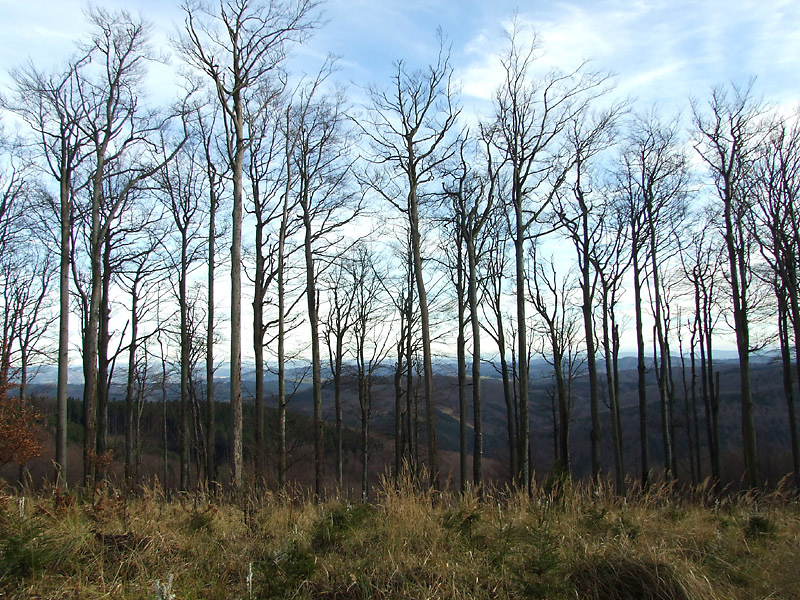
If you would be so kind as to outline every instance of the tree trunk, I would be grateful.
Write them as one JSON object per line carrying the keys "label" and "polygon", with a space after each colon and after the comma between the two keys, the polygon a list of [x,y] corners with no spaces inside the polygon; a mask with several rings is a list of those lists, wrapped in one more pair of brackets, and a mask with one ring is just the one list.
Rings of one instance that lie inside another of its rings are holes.
{"label": "tree trunk", "polygon": [[[428,463],[430,484],[433,488],[438,490],[440,486],[437,442],[436,435],[436,422],[430,327],[430,322],[426,292],[422,267],[421,248],[421,239],[419,227],[418,202],[416,184],[411,175],[408,202],[413,268],[416,283],[423,347],[424,392],[426,413],[428,441]],[[408,163],[413,164],[413,155]]]}
{"label": "tree trunk", "polygon": [[184,232],[182,242],[179,281],[180,327],[180,352],[181,356],[180,393],[180,484],[180,489],[188,492],[190,483],[190,463],[191,457],[190,420],[191,412],[189,393],[190,361],[190,340],[187,290],[188,262],[186,252],[187,240]]}
{"label": "tree trunk", "polygon": [[215,264],[215,242],[216,236],[215,225],[217,205],[216,195],[213,188],[214,184],[210,177],[210,199],[208,249],[208,296],[207,319],[206,358],[206,458],[206,471],[207,483],[212,486],[217,483],[216,440],[214,384],[214,351],[215,303],[214,288]]}
{"label": "tree trunk", "polygon": [[241,361],[242,361],[241,338],[242,322],[241,295],[243,196],[242,170],[245,147],[245,138],[243,124],[243,111],[241,90],[236,89],[233,95],[233,102],[235,137],[234,142],[235,146],[232,164],[233,196],[232,220],[231,261],[231,303],[230,400],[233,417],[233,456],[232,483],[234,488],[240,490],[244,482],[243,443]]}
{"label": "tree trunk", "polygon": [[83,355],[84,377],[84,446],[83,450],[84,468],[84,484],[88,486],[93,482],[95,471],[95,454],[97,431],[97,410],[98,372],[97,368],[99,319],[102,293],[102,244],[100,228],[100,203],[103,195],[102,184],[102,156],[99,156],[93,181],[91,216],[90,251],[91,270],[90,289],[90,300],[84,326]]}
{"label": "tree trunk", "polygon": [[[265,258],[263,254],[263,232],[264,226],[260,209],[257,207],[255,212],[257,221],[255,231],[255,262],[253,312],[253,340],[255,375],[255,481],[257,485],[264,483],[265,471],[264,398],[264,337],[265,333],[263,311],[265,292]],[[253,202],[257,203],[261,202],[257,183],[253,181]]]}
{"label": "tree trunk", "polygon": [[602,320],[604,356],[612,426],[612,442],[614,453],[615,490],[619,496],[625,493],[625,479],[622,446],[622,437],[619,398],[616,392],[616,386],[614,368],[613,345],[613,336],[609,314],[612,309],[607,298],[609,291],[604,289],[603,298],[603,313]]}
{"label": "tree trunk", "polygon": [[342,384],[343,356],[343,340],[344,332],[336,331],[336,344],[333,374],[334,382],[335,426],[335,432],[336,438],[335,442],[336,450],[336,479],[339,490],[342,490],[344,486],[343,465],[343,414],[341,384]]}
{"label": "tree trunk", "polygon": [[135,387],[136,353],[138,345],[138,281],[138,272],[132,288],[131,299],[131,340],[128,352],[128,361],[126,391],[125,418],[125,480],[128,491],[132,491],[136,484],[134,475],[135,471]]}
{"label": "tree trunk", "polygon": [[[315,273],[312,243],[312,227],[309,211],[309,198],[301,191],[301,204],[303,211],[303,220],[305,228],[304,243],[304,251],[306,271],[306,293],[309,324],[311,332],[312,386],[314,429],[314,481],[315,497],[321,500],[323,489],[324,450],[322,402],[321,365],[319,339]],[[308,182],[304,182],[302,186],[304,191],[308,191]]]}
{"label": "tree trunk", "polygon": [[[733,313],[739,364],[741,403],[741,421],[745,470],[745,478],[749,487],[754,488],[759,485],[758,458],[749,362],[749,333],[747,287],[747,261],[741,222],[734,226],[732,215],[732,200],[729,196],[725,201],[724,213],[725,237],[729,262],[729,274],[733,303]],[[735,240],[739,241],[738,246]]]}
{"label": "tree trunk", "polygon": [[643,488],[648,486],[650,473],[649,462],[649,454],[647,426],[647,406],[645,353],[643,335],[641,287],[642,283],[637,249],[635,245],[636,236],[634,235],[633,261],[634,283],[634,293],[637,347],[637,361],[640,435],[641,465],[641,483]]}
{"label": "tree trunk", "polygon": [[[515,181],[514,190],[514,204],[516,223],[516,236],[514,240],[515,252],[516,297],[518,350],[519,412],[518,451],[520,472],[517,476],[517,483],[524,489],[530,492],[530,424],[528,410],[529,393],[528,389],[527,332],[525,284],[524,243],[526,233],[523,219],[521,190]],[[515,172],[514,179],[518,178]]]}
{"label": "tree trunk", "polygon": [[456,343],[458,371],[459,426],[459,456],[460,490],[462,494],[466,493],[468,481],[468,454],[467,433],[468,423],[466,393],[465,322],[465,313],[463,254],[461,244],[459,240],[457,252],[456,299],[458,307],[457,316],[458,322],[457,327],[458,331]]}
{"label": "tree trunk", "polygon": [[477,262],[473,236],[470,235],[467,241],[468,271],[468,299],[472,332],[472,384],[474,443],[473,454],[473,481],[476,488],[480,491],[482,487],[482,458],[483,452],[481,378],[481,365],[480,322],[478,312],[477,283]]}
{"label": "tree trunk", "polygon": [[[98,383],[97,406],[98,418],[96,452],[98,456],[104,456],[108,448],[108,410],[110,378],[109,374],[110,366],[109,346],[110,342],[110,302],[109,291],[111,280],[111,270],[110,259],[111,243],[107,237],[103,245],[103,264],[101,302],[98,327]],[[102,472],[98,473],[101,478],[106,479],[106,467],[104,466]]]}
{"label": "tree trunk", "polygon": [[797,432],[794,389],[792,378],[792,370],[791,351],[789,337],[789,327],[788,308],[785,295],[782,291],[778,291],[778,308],[779,334],[783,373],[783,381],[785,397],[787,404],[794,475],[796,487],[800,487],[800,445]]}
{"label": "tree trunk", "polygon": [[70,197],[71,190],[70,181],[66,174],[62,170],[60,185],[60,234],[59,297],[58,377],[57,390],[57,408],[56,459],[56,479],[58,486],[63,489],[67,487],[67,446],[68,402],[69,338],[69,283],[71,259],[71,219],[72,207]]}
{"label": "tree trunk", "polygon": [[[592,428],[590,432],[591,454],[592,477],[596,482],[600,475],[600,451],[601,425],[599,409],[598,377],[597,372],[593,316],[594,286],[591,279],[589,250],[591,242],[589,231],[589,211],[584,198],[579,179],[576,195],[581,211],[581,229],[579,243],[579,264],[581,272],[582,309],[587,355],[587,365],[589,381],[590,405]],[[579,163],[577,172],[580,179],[581,168]]]}

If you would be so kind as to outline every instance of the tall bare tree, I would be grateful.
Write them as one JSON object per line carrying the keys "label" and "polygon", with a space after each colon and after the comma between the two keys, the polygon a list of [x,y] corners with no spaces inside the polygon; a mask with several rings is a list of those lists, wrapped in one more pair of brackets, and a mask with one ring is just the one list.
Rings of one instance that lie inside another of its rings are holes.
{"label": "tall bare tree", "polygon": [[2,101],[4,106],[23,118],[33,133],[37,149],[42,158],[45,172],[57,182],[59,188],[58,197],[50,200],[50,207],[59,224],[59,232],[55,240],[59,258],[59,326],[57,395],[56,472],[55,477],[58,485],[66,487],[67,449],[67,394],[69,359],[69,341],[71,233],[74,196],[80,186],[76,184],[76,173],[87,155],[86,146],[88,141],[79,125],[82,116],[77,85],[77,71],[89,58],[89,51],[81,53],[62,69],[49,74],[40,71],[31,63],[11,73],[14,82],[12,97]]}
{"label": "tall bare tree", "polygon": [[[492,155],[492,147],[487,142],[492,136],[482,136],[480,143],[466,139],[461,142],[455,169],[451,171],[452,182],[445,183],[445,191],[451,197],[453,214],[466,256],[466,264],[464,270],[466,277],[466,304],[469,310],[469,320],[472,344],[471,353],[471,378],[473,413],[473,482],[476,487],[482,484],[483,435],[482,431],[481,334],[479,303],[479,262],[484,260],[490,246],[490,241],[486,231],[500,204],[497,197],[500,165],[495,164]],[[460,324],[459,331],[464,327]]]}
{"label": "tall bare tree", "polygon": [[593,115],[580,114],[568,129],[568,140],[575,157],[575,180],[567,194],[557,193],[554,208],[558,223],[575,246],[580,274],[579,283],[582,294],[582,310],[589,382],[592,429],[590,433],[592,475],[595,480],[600,476],[600,427],[598,374],[597,370],[594,315],[598,276],[591,261],[602,238],[604,221],[602,211],[593,206],[591,168],[593,158],[612,145],[615,122],[621,109],[616,106],[604,112]]}
{"label": "tall bare tree", "polygon": [[254,92],[269,81],[281,78],[280,66],[284,59],[289,43],[304,40],[317,25],[317,2],[313,0],[251,2],[247,0],[223,0],[214,12],[200,2],[189,1],[182,6],[186,14],[184,35],[177,44],[186,61],[209,79],[221,107],[227,160],[232,180],[231,309],[230,394],[234,425],[233,438],[233,482],[236,487],[243,485],[241,362],[241,294],[243,199],[243,170],[245,155],[249,141],[245,129],[245,114],[257,115],[268,109],[267,105],[257,106],[258,97]]}
{"label": "tall bare tree", "polygon": [[314,433],[315,495],[321,497],[324,459],[321,362],[317,279],[331,262],[330,254],[342,241],[344,228],[357,217],[361,209],[361,200],[350,184],[352,160],[348,152],[350,140],[343,96],[341,92],[325,95],[322,88],[327,72],[323,71],[319,78],[301,90],[297,97],[290,126],[297,138],[292,158],[293,169],[297,175],[296,193],[299,216],[302,226],[306,286],[305,291],[311,335],[312,384],[314,414]]}
{"label": "tall bare tree", "polygon": [[87,228],[87,244],[90,267],[83,345],[85,434],[84,447],[84,481],[91,481],[96,451],[97,421],[99,339],[104,292],[103,269],[104,255],[110,232],[124,210],[129,205],[139,185],[162,167],[164,162],[152,152],[153,146],[147,140],[166,128],[170,120],[142,106],[138,95],[145,76],[147,64],[153,57],[149,41],[149,25],[124,11],[110,12],[98,8],[90,10],[90,18],[93,29],[90,44],[92,60],[82,64],[75,86],[80,103],[79,129],[89,142],[87,201],[81,212]]}
{"label": "tall bare tree", "polygon": [[375,87],[369,88],[372,105],[368,117],[361,125],[361,130],[372,142],[372,160],[402,177],[403,183],[387,182],[381,177],[372,177],[373,188],[384,200],[407,217],[410,231],[410,251],[421,325],[428,445],[428,464],[431,486],[439,487],[439,467],[437,446],[429,305],[422,259],[421,208],[425,200],[425,187],[436,175],[437,168],[454,152],[449,135],[456,122],[460,110],[455,106],[451,81],[452,71],[449,54],[442,40],[435,63],[422,70],[409,70],[401,60],[397,62],[391,86],[385,89]]}
{"label": "tall bare tree", "polygon": [[589,71],[584,63],[571,72],[552,71],[539,77],[535,71],[536,40],[524,43],[525,33],[515,25],[508,35],[509,43],[501,58],[503,81],[495,95],[495,118],[493,142],[504,157],[509,175],[507,208],[511,225],[510,232],[515,254],[516,299],[519,393],[519,439],[518,443],[519,471],[516,475],[519,484],[528,488],[531,476],[529,454],[530,441],[528,347],[526,324],[525,247],[552,228],[542,219],[573,166],[575,159],[562,142],[563,135],[569,123],[586,110],[593,98],[604,91],[607,76]]}
{"label": "tall bare tree", "polygon": [[[165,236],[164,258],[174,275],[170,279],[180,312],[179,338],[180,356],[180,396],[181,411],[180,426],[181,436],[180,489],[189,490],[191,476],[190,469],[191,462],[190,451],[192,407],[190,393],[191,378],[190,359],[194,342],[190,326],[189,277],[207,258],[207,220],[209,209],[206,200],[208,196],[205,184],[205,167],[202,147],[195,138],[183,146],[172,162],[166,165],[156,177],[156,184],[166,213],[174,225],[173,234]],[[166,155],[169,144],[166,140],[163,144]]]}
{"label": "tall bare tree", "polygon": [[797,279],[800,266],[800,216],[796,205],[800,197],[800,115],[796,112],[788,117],[774,119],[769,137],[764,141],[756,166],[756,201],[751,212],[753,233],[758,241],[766,267],[760,277],[765,278],[772,288],[776,297],[779,329],[779,342],[784,374],[784,387],[788,413],[789,429],[796,484],[800,487],[800,443],[798,436],[791,357],[795,353],[795,377],[800,377],[800,302],[800,284]]}
{"label": "tall bare tree", "polygon": [[693,103],[693,114],[696,133],[695,147],[709,171],[719,200],[718,212],[722,219],[722,232],[728,264],[726,274],[729,280],[739,365],[741,405],[741,420],[746,483],[753,488],[759,484],[758,456],[750,368],[751,338],[750,324],[752,299],[751,243],[753,239],[747,227],[748,213],[753,202],[753,166],[757,150],[766,134],[762,121],[764,109],[754,97],[751,83],[743,87],[732,86],[728,89],[719,86],[712,90],[707,107],[701,107],[698,102]]}

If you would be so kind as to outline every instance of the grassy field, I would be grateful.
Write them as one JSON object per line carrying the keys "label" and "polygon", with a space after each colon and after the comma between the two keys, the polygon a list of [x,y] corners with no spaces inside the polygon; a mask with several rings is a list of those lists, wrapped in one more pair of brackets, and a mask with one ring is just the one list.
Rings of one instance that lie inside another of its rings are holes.
{"label": "grassy field", "polygon": [[606,490],[567,485],[555,490],[536,489],[531,497],[517,493],[487,492],[483,498],[418,490],[408,479],[395,486],[386,482],[373,503],[363,504],[336,498],[319,503],[263,492],[214,500],[202,494],[167,497],[156,488],[126,497],[112,489],[58,493],[6,493],[0,497],[0,598],[242,598],[394,598],[703,599],[800,598],[800,504],[788,493],[720,495],[714,499],[703,488],[681,492],[663,486],[621,498]]}

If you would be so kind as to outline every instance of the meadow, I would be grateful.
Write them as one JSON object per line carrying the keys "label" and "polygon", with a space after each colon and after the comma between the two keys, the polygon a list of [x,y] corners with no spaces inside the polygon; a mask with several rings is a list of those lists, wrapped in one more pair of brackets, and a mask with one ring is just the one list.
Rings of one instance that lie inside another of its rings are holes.
{"label": "meadow", "polygon": [[172,494],[151,486],[129,495],[111,487],[65,491],[7,490],[0,495],[0,598],[148,598],[180,600],[194,598],[465,599],[514,598],[583,599],[703,599],[800,598],[800,504],[785,484],[770,492],[712,491],[708,484],[687,490],[662,483],[618,497],[611,488],[555,481],[536,487],[530,495],[508,489],[462,494],[421,489],[410,477],[395,482],[385,478],[371,503],[361,503],[334,495],[323,501],[313,501],[298,490],[281,493],[261,490],[227,494]]}

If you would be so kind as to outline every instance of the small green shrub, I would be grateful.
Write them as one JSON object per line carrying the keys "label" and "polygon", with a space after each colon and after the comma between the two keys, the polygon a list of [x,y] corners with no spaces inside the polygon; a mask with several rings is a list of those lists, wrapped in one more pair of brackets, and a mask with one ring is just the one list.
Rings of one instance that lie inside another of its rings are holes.
{"label": "small green shrub", "polygon": [[48,536],[46,526],[35,518],[24,518],[16,523],[6,524],[11,527],[4,527],[0,534],[0,587],[7,582],[31,576],[48,568],[61,559],[64,554],[68,552],[68,547]]}
{"label": "small green shrub", "polygon": [[373,505],[364,503],[355,505],[347,503],[333,508],[327,512],[323,512],[321,517],[316,523],[312,532],[311,543],[314,550],[321,553],[329,552],[339,549],[351,531],[362,526],[364,522],[374,514],[376,509]]}
{"label": "small green shrub", "polygon": [[757,539],[763,537],[772,537],[776,532],[776,528],[773,522],[765,515],[756,513],[752,515],[748,518],[744,527],[745,535],[750,539]]}
{"label": "small green shrub", "polygon": [[260,561],[252,566],[253,578],[253,590],[257,598],[275,598],[288,597],[290,593],[295,592],[301,584],[308,582],[317,567],[314,555],[306,549],[301,548],[296,541],[292,541],[288,546],[272,554],[265,560]]}

